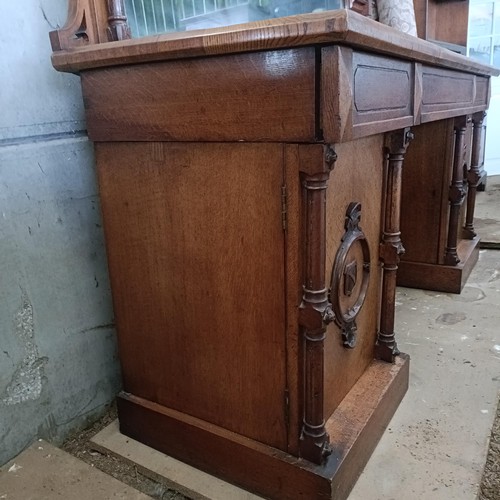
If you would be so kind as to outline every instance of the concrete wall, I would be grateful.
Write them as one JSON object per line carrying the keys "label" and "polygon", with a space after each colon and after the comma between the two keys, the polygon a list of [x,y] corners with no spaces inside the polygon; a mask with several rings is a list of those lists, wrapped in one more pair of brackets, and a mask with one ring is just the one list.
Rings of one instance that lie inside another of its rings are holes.
{"label": "concrete wall", "polygon": [[0,122],[0,464],[4,463],[39,436],[58,443],[70,432],[98,415],[113,398],[120,385],[112,311],[94,166],[92,145],[86,140],[79,77],[58,73],[51,67],[48,31],[65,22],[68,0],[0,1],[0,101],[1,105]]}

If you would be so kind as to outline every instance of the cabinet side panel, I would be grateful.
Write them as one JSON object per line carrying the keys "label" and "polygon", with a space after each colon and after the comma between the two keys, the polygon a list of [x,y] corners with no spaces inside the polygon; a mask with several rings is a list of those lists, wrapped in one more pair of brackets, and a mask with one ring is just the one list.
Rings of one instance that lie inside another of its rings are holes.
{"label": "cabinet side panel", "polygon": [[284,239],[281,218],[282,149],[281,145],[141,143],[97,143],[96,148],[107,247],[125,391],[281,449],[286,449],[286,428],[284,420],[285,361]]}
{"label": "cabinet side panel", "polygon": [[[335,147],[338,157],[328,183],[327,196],[327,283],[329,284],[335,258],[345,231],[344,225],[346,210],[351,202],[361,202],[361,219],[359,225],[366,237],[370,252],[370,278],[365,301],[356,319],[357,329],[357,343],[353,350],[343,347],[341,332],[333,322],[328,327],[325,345],[325,417],[328,418],[363,373],[373,358],[378,324],[381,274],[379,260],[379,248],[381,233],[381,218],[383,186],[383,135],[380,134],[352,142],[340,144]],[[353,291],[353,297],[357,295],[360,281],[359,277]],[[360,248],[353,247],[354,255]]]}

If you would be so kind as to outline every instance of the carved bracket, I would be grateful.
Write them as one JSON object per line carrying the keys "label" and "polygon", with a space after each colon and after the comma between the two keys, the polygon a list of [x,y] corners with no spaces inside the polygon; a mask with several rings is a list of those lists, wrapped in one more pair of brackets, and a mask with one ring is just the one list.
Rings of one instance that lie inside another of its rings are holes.
{"label": "carved bracket", "polygon": [[87,1],[80,1],[70,0],[68,6],[68,13],[66,23],[61,29],[49,32],[49,34],[52,50],[57,51],[79,47],[84,45],[98,43],[97,31],[94,26],[92,16],[90,12],[90,6]]}
{"label": "carved bracket", "polygon": [[49,35],[53,51],[66,50],[94,44],[131,38],[130,30],[128,26],[123,0],[109,0],[100,2],[89,0],[69,0],[69,8],[66,23],[61,29],[50,32]]}
{"label": "carved bracket", "polygon": [[[329,299],[332,304],[335,322],[341,329],[344,348],[355,348],[357,327],[355,321],[364,303],[369,282],[370,264],[370,250],[365,236],[359,225],[361,214],[361,203],[353,202],[347,207],[345,222],[345,233],[341,240],[341,245],[337,252],[332,272]],[[348,260],[351,251],[356,245],[360,245],[362,257],[360,263],[357,259]],[[357,290],[357,295],[354,301],[353,294]],[[359,282],[359,274],[361,274],[361,283],[357,286]]]}

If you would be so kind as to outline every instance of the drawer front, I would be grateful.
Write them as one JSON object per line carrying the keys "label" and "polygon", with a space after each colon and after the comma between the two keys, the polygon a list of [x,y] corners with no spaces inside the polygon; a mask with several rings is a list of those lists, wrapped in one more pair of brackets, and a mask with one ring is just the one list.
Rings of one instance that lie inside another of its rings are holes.
{"label": "drawer front", "polygon": [[388,119],[410,117],[412,113],[413,89],[413,69],[411,63],[360,53],[353,53],[353,125],[380,122]]}
{"label": "drawer front", "polygon": [[476,86],[475,105],[479,105],[485,107],[487,107],[489,103],[490,92],[489,91],[489,78],[484,77],[476,76]]}
{"label": "drawer front", "polygon": [[327,141],[344,141],[413,125],[414,95],[414,63],[376,55],[353,51],[343,47],[328,47],[323,49],[322,66],[322,125],[324,136]]}
{"label": "drawer front", "polygon": [[453,116],[457,116],[485,109],[488,103],[489,87],[489,79],[471,74],[437,68],[422,66],[422,90],[421,121],[426,122]]}
{"label": "drawer front", "polygon": [[94,141],[283,141],[312,142],[316,137],[315,50],[309,46],[305,48],[169,61],[96,69],[81,73],[89,137]]}

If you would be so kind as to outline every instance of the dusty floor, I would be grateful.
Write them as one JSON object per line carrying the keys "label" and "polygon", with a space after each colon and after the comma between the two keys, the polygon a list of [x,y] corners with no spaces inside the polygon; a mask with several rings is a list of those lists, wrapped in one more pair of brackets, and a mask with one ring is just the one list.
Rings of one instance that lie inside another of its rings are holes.
{"label": "dusty floor", "polygon": [[[475,213],[475,223],[476,231],[480,234],[482,246],[486,248],[495,248],[500,250],[500,176],[493,176],[488,178],[487,191],[477,193]],[[479,500],[500,500],[500,402],[499,402],[495,421],[492,429],[487,460],[481,483]]]}
{"label": "dusty floor", "polygon": [[478,500],[500,500],[500,401],[499,403],[490,439],[489,448],[485,469],[483,473]]}
{"label": "dusty floor", "polygon": [[405,500],[473,500],[477,495],[486,457],[490,432],[496,410],[500,383],[500,252],[493,250],[481,250],[479,260],[461,295],[398,288],[396,322],[400,350],[411,355],[410,388],[350,496],[350,500],[400,499],[403,487]]}
{"label": "dusty floor", "polygon": [[65,451],[130,486],[149,496],[154,499],[161,500],[182,500],[187,498],[158,481],[153,480],[143,474],[133,465],[110,454],[96,450],[92,444],[90,439],[102,429],[107,426],[117,418],[116,408],[113,406],[106,415],[86,430],[72,436],[65,442],[61,448]]}

